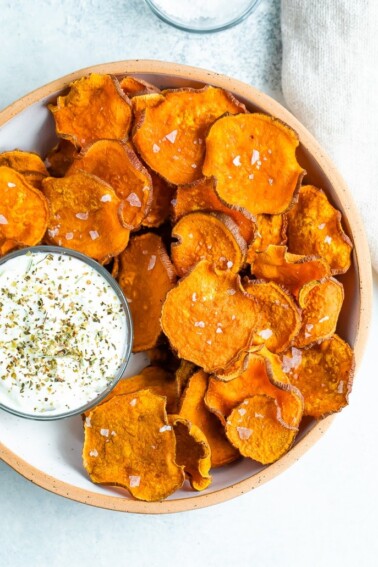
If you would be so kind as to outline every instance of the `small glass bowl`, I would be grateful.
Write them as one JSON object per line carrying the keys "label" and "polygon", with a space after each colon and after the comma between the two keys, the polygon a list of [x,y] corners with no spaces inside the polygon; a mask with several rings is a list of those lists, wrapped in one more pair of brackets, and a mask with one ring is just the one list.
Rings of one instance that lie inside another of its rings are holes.
{"label": "small glass bowl", "polygon": [[209,0],[201,3],[201,8],[196,9],[195,0],[144,0],[147,4],[158,17],[167,23],[177,28],[188,32],[201,33],[207,33],[225,30],[238,24],[250,15],[259,4],[260,0]]}
{"label": "small glass bowl", "polygon": [[72,249],[48,245],[40,245],[22,249],[9,253],[0,259],[0,266],[15,257],[24,256],[29,253],[45,253],[58,254],[64,256],[70,256],[86,264],[100,274],[113,289],[121,304],[124,313],[126,334],[122,356],[121,363],[113,379],[106,389],[97,395],[86,404],[61,413],[48,414],[50,412],[26,413],[0,402],[0,408],[19,417],[42,421],[52,421],[70,417],[84,413],[96,405],[108,395],[124,374],[130,358],[133,340],[133,328],[132,319],[128,304],[122,290],[118,284],[108,271],[108,270],[94,260],[83,254]]}

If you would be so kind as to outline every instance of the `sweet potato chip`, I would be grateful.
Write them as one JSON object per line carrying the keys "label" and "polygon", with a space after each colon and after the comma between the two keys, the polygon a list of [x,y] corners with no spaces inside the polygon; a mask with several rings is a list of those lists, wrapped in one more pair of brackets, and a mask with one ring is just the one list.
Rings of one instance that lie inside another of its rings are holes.
{"label": "sweet potato chip", "polygon": [[150,93],[158,93],[160,92],[158,88],[148,82],[133,76],[128,75],[124,77],[120,80],[120,86],[121,88],[127,96],[132,97],[139,95]]}
{"label": "sweet potato chip", "polygon": [[296,296],[300,288],[307,283],[313,280],[321,279],[330,275],[330,269],[327,263],[324,259],[312,256],[302,256],[289,253],[286,246],[281,246],[269,245],[266,251],[257,254],[255,260],[251,266],[251,271],[256,277],[275,282],[283,286]]}
{"label": "sweet potato chip", "polygon": [[171,204],[175,191],[175,187],[167,183],[159,176],[150,170],[149,172],[152,180],[152,185],[153,189],[152,194],[152,200],[149,212],[142,222],[143,226],[150,227],[158,227],[166,221],[169,217],[171,209]]}
{"label": "sweet potato chip", "polygon": [[138,152],[146,163],[169,182],[177,185],[189,183],[202,177],[201,170],[204,157],[205,147],[204,139],[208,128],[215,120],[226,112],[232,114],[245,112],[245,107],[229,93],[219,88],[208,86],[198,90],[189,88],[163,91],[164,101],[152,107],[146,107],[144,113],[140,116],[134,133],[133,140]]}
{"label": "sweet potato chip", "polygon": [[315,342],[331,337],[335,332],[339,314],[344,298],[344,292],[343,285],[333,278],[311,282],[305,285],[299,290],[298,300],[299,304],[302,309],[302,325],[298,335],[294,341],[295,346],[300,347],[304,347]]}
{"label": "sweet potato chip", "polygon": [[185,477],[183,469],[175,463],[175,437],[172,427],[168,424],[164,398],[145,390],[130,394],[116,396],[109,401],[94,408],[86,419],[83,453],[83,464],[93,482],[99,484],[126,488],[135,498],[147,501],[160,501],[182,486]]}
{"label": "sweet potato chip", "polygon": [[275,462],[289,450],[293,443],[296,432],[282,424],[283,423],[276,418],[279,413],[276,399],[266,395],[256,395],[247,398],[238,406],[233,410],[227,420],[226,431],[227,437],[230,441],[239,451],[241,455],[248,457],[265,465]]}
{"label": "sweet potato chip", "polygon": [[329,414],[339,411],[348,404],[348,396],[351,391],[354,371],[354,356],[351,347],[337,335],[333,335],[333,337],[303,350],[294,347],[282,356],[282,368],[288,375],[290,382],[299,389],[304,398],[304,415],[309,415],[319,419]]}
{"label": "sweet potato chip", "polygon": [[295,152],[299,142],[297,134],[287,125],[275,118],[262,114],[255,113],[221,117],[212,125],[206,139],[206,157],[202,169],[204,176],[214,176],[217,180],[217,192],[221,199],[230,204],[243,207],[253,214],[279,214],[288,209],[300,185],[304,172],[296,160]]}
{"label": "sweet potato chip", "polygon": [[0,256],[19,246],[32,246],[38,244],[42,239],[47,227],[49,217],[48,204],[42,193],[36,189],[26,181],[25,177],[14,169],[6,166],[0,166]]}
{"label": "sweet potato chip", "polygon": [[[157,365],[152,365],[143,369],[140,374],[130,377],[122,378],[100,404],[108,402],[109,400],[118,395],[129,394],[145,389],[157,395],[166,397],[167,412],[171,413],[177,410],[178,397],[176,380],[173,375]],[[85,415],[89,415],[88,411]]]}
{"label": "sweet potato chip", "polygon": [[225,436],[223,427],[217,418],[209,411],[204,402],[204,398],[208,384],[208,377],[206,373],[201,370],[192,375],[182,397],[180,409],[178,413],[180,417],[185,419],[197,426],[204,434],[207,440],[211,450],[211,461],[212,467],[219,467],[231,462],[238,458],[239,454],[230,444]]}
{"label": "sweet potato chip", "polygon": [[291,253],[310,255],[314,254],[320,256],[326,260],[330,266],[333,274],[340,274],[346,272],[350,266],[351,260],[351,253],[353,246],[350,240],[343,230],[341,222],[341,213],[330,204],[327,197],[323,191],[313,186],[309,185],[300,188],[298,203],[288,212],[288,246]]}
{"label": "sweet potato chip", "polygon": [[127,139],[132,117],[131,103],[120,87],[117,79],[111,76],[92,73],[73,82],[67,95],[58,97],[56,105],[49,104],[49,108],[54,117],[58,136],[69,140],[78,148],[84,147],[100,139],[116,139],[123,140]]}
{"label": "sweet potato chip", "polygon": [[136,122],[141,118],[140,114],[147,108],[155,107],[161,103],[164,102],[165,98],[162,94],[158,93],[149,93],[133,97],[131,100],[133,110]]}
{"label": "sweet potato chip", "polygon": [[176,287],[169,292],[163,306],[161,320],[162,328],[179,357],[190,361],[205,369],[208,373],[216,373],[218,369],[223,370],[235,360],[240,352],[252,343],[254,330],[259,324],[259,308],[257,303],[253,298],[249,299],[240,288],[239,277],[229,271],[218,271],[205,261],[201,261],[185,278],[181,279]]}
{"label": "sweet potato chip", "polygon": [[127,298],[133,319],[134,335],[133,352],[137,352],[147,350],[155,346],[161,333],[160,318],[162,306],[167,292],[175,286],[176,275],[160,237],[152,233],[147,233],[132,238],[128,247],[120,256],[120,270],[118,281]]}
{"label": "sweet potato chip", "polygon": [[287,240],[286,234],[287,224],[287,214],[275,215],[266,215],[262,214],[256,216],[256,224],[255,237],[248,250],[246,261],[251,264],[255,261],[257,252],[265,251],[270,244],[277,245],[285,245]]}
{"label": "sweet potato chip", "polygon": [[41,188],[43,179],[48,176],[48,172],[43,161],[39,155],[35,153],[19,150],[14,150],[12,151],[4,152],[0,153],[0,166],[6,166],[14,169],[24,175],[26,182],[40,190]]}
{"label": "sweet potato chip", "polygon": [[[281,368],[280,357],[270,353],[265,347],[260,352],[252,353],[245,353],[244,358],[244,371],[236,378],[227,382],[222,381],[214,377],[210,377],[205,399],[205,403],[208,408],[219,417],[222,423],[226,424],[226,419],[233,409],[245,399],[255,395],[266,395],[276,400],[277,404],[277,414],[276,419],[286,427],[292,429],[294,437],[298,428],[303,412],[303,400],[298,390],[290,386],[289,381]],[[241,411],[240,416],[245,412]]]}
{"label": "sweet potato chip", "polygon": [[242,286],[245,292],[250,296],[256,299],[260,307],[260,314],[262,315],[259,328],[255,330],[254,344],[265,344],[270,351],[275,352],[280,352],[287,349],[294,338],[298,333],[301,326],[301,314],[292,296],[286,292],[278,285],[273,282],[264,282],[260,280],[253,280],[243,279]]}
{"label": "sweet potato chip", "polygon": [[237,226],[230,217],[222,214],[213,213],[193,212],[181,218],[172,230],[172,236],[179,241],[173,243],[171,249],[171,256],[178,275],[181,277],[185,275],[201,260],[207,260],[220,270],[229,270],[234,273],[238,272],[243,265],[247,247],[238,230]]}
{"label": "sweet potato chip", "polygon": [[45,162],[51,176],[56,177],[64,177],[64,176],[74,160],[79,154],[76,148],[69,140],[61,139],[57,145],[47,154]]}
{"label": "sweet potato chip", "polygon": [[122,202],[119,210],[119,214],[122,225],[130,230],[138,229],[150,208],[152,199],[152,181],[148,172],[139,160],[131,146],[116,140],[99,140],[91,145],[82,157],[75,160],[67,172],[68,176],[82,170],[95,175],[111,185],[119,198]]}
{"label": "sweet potato chip", "polygon": [[122,226],[118,217],[118,210],[121,202],[112,187],[97,177],[84,172],[80,172],[63,178],[46,178],[43,183],[43,191],[48,201],[51,215],[47,233],[48,241],[59,246],[65,246],[79,251],[101,262],[105,263],[118,254],[127,246],[129,238],[129,231]]}
{"label": "sweet potato chip", "polygon": [[172,426],[176,437],[176,463],[180,466],[184,466],[184,471],[188,477],[192,488],[198,491],[206,489],[211,483],[212,478],[209,472],[211,467],[211,450],[205,435],[200,428],[183,418],[177,415],[168,415],[170,425]]}
{"label": "sweet potato chip", "polygon": [[214,212],[223,213],[231,217],[238,227],[240,234],[248,245],[253,239],[255,230],[255,218],[247,211],[239,207],[233,207],[225,205],[220,199],[216,192],[216,183],[214,178],[203,178],[187,185],[178,186],[176,197],[173,202],[173,206],[174,220],[177,221],[183,216],[191,212],[200,211]]}

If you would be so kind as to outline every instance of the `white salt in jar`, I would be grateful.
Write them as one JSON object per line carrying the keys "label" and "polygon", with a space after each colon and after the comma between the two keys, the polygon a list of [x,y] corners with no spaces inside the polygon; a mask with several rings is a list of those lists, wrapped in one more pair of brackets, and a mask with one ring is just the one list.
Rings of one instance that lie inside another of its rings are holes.
{"label": "white salt in jar", "polygon": [[256,7],[260,0],[151,0],[145,0],[155,14],[159,16],[164,21],[180,29],[187,31],[201,33],[220,31],[236,25],[248,16]]}

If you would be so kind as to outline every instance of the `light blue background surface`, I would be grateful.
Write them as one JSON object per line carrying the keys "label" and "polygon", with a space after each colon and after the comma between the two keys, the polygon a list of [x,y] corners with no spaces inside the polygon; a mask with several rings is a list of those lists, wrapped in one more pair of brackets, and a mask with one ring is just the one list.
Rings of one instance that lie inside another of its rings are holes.
{"label": "light blue background surface", "polygon": [[[144,567],[177,565],[181,567],[266,566],[341,566],[360,567],[377,565],[378,491],[378,432],[377,409],[378,391],[376,345],[378,333],[378,285],[376,280],[374,322],[365,358],[356,378],[350,406],[339,415],[325,437],[284,474],[256,490],[237,499],[211,508],[168,516],[135,516],[88,507],[49,493],[25,480],[0,461],[0,567],[110,566],[127,565]],[[148,9],[142,0],[37,0],[33,2],[0,0],[0,109],[33,89],[73,70],[98,63],[125,59],[148,58],[167,60],[203,67],[228,74],[249,83],[281,100],[280,87],[280,61],[279,0],[264,0],[252,16],[236,28],[213,35],[197,36],[178,31],[159,21]]]}

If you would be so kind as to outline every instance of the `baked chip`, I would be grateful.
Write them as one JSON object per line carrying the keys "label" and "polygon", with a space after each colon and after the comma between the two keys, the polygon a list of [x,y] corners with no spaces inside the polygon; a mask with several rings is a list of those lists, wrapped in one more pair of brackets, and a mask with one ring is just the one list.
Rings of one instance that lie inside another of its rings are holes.
{"label": "baked chip", "polygon": [[300,289],[298,297],[298,302],[302,310],[302,325],[298,335],[293,342],[296,347],[305,347],[315,342],[329,338],[335,333],[339,314],[341,309],[344,298],[344,292],[343,285],[338,281],[333,278],[323,280],[310,282]]}
{"label": "baked chip", "polygon": [[206,489],[211,483],[212,478],[209,472],[211,467],[211,450],[205,435],[200,428],[178,415],[169,415],[168,418],[170,424],[173,428],[176,438],[176,463],[180,466],[184,466],[184,471],[188,478],[193,489],[199,491]]}
{"label": "baked chip", "polygon": [[120,87],[116,78],[111,76],[92,73],[73,82],[67,95],[58,97],[56,105],[49,104],[49,109],[52,113],[55,120],[57,135],[70,141],[78,148],[84,148],[95,141],[101,139],[111,139],[126,140],[130,129],[132,116],[131,103]]}
{"label": "baked chip", "polygon": [[145,351],[155,346],[161,333],[160,318],[162,306],[167,292],[174,287],[176,280],[176,274],[167,254],[161,239],[158,235],[151,233],[131,237],[129,246],[120,256],[120,269],[118,281],[128,301],[133,320],[134,334],[133,352]]}
{"label": "baked chip", "polygon": [[266,251],[258,253],[251,267],[251,271],[257,278],[261,278],[265,280],[270,280],[281,285],[296,296],[302,286],[311,281],[320,279],[330,276],[330,268],[326,261],[322,258],[311,256],[302,256],[289,253],[286,246],[269,245]]}
{"label": "baked chip", "polygon": [[0,255],[3,255],[15,248],[23,246],[33,246],[40,243],[47,228],[49,217],[48,203],[42,193],[26,181],[25,176],[10,167],[4,166],[0,166]]}
{"label": "baked chip", "polygon": [[135,121],[138,124],[138,119],[142,119],[141,114],[146,108],[150,108],[158,105],[163,102],[164,102],[165,98],[162,94],[158,93],[149,93],[135,96],[131,100],[132,108],[134,113]]}
{"label": "baked chip", "polygon": [[255,395],[245,399],[239,406],[234,408],[227,420],[226,431],[227,437],[234,447],[238,449],[241,455],[252,459],[265,465],[273,463],[285,454],[290,448],[294,441],[296,432],[282,424],[282,422],[276,417],[279,413],[277,399],[266,395]]}
{"label": "baked chip", "polygon": [[131,98],[137,95],[141,95],[149,93],[158,93],[161,91],[156,87],[148,82],[130,75],[128,75],[123,77],[120,81],[120,86],[124,93]]}
{"label": "baked chip", "polygon": [[99,140],[91,145],[82,156],[75,160],[67,172],[68,176],[80,171],[85,171],[98,177],[112,186],[115,192],[121,201],[119,215],[122,225],[130,230],[138,229],[149,210],[152,200],[152,181],[148,172],[139,160],[130,145],[117,140]]}
{"label": "baked chip", "polygon": [[253,340],[254,329],[259,328],[260,316],[258,303],[252,298],[248,298],[241,289],[239,277],[229,271],[218,271],[206,261],[200,261],[187,276],[179,281],[178,285],[168,293],[162,309],[161,324],[163,330],[179,357],[192,362],[210,373],[215,373],[219,370],[223,370],[235,360],[240,352],[251,344]]}
{"label": "baked chip", "polygon": [[73,162],[79,155],[79,153],[75,146],[69,140],[61,139],[58,143],[46,156],[45,163],[51,176],[54,177],[64,177],[67,171]]}
{"label": "baked chip", "polygon": [[85,422],[85,438],[83,450],[83,464],[93,482],[99,484],[126,488],[137,499],[147,501],[158,501],[167,497],[182,486],[185,477],[182,467],[177,465],[175,461],[176,440],[172,427],[168,422],[165,406],[165,399],[146,390],[117,396],[107,402],[98,406],[91,411]]}
{"label": "baked chip", "polygon": [[[281,368],[281,362],[279,357],[269,352],[266,347],[257,352],[243,354],[244,370],[239,376],[227,382],[222,381],[214,377],[210,377],[205,399],[205,404],[221,421],[225,426],[227,418],[233,409],[247,398],[256,395],[266,395],[276,400],[277,404],[277,414],[276,419],[286,427],[292,430],[294,440],[303,412],[303,398],[297,389],[291,386],[287,377]],[[245,412],[241,411],[240,416]]]}
{"label": "baked chip", "polygon": [[172,230],[172,236],[178,240],[171,245],[171,256],[178,275],[181,277],[187,274],[199,261],[204,259],[210,262],[219,270],[229,270],[234,273],[238,273],[244,262],[247,246],[240,234],[237,226],[230,217],[223,214],[213,213],[193,212],[181,218]]}
{"label": "baked chip", "polygon": [[291,383],[299,389],[304,398],[304,415],[308,415],[318,419],[339,411],[348,404],[348,397],[352,387],[355,364],[353,351],[350,346],[337,335],[333,335],[331,338],[302,350],[294,347],[282,356],[282,368],[288,376]]}
{"label": "baked chip", "polygon": [[255,261],[257,252],[265,251],[270,244],[277,245],[284,245],[287,241],[286,231],[287,227],[287,214],[275,215],[267,215],[261,214],[256,216],[256,224],[255,237],[252,243],[249,247],[246,260],[250,265]]}
{"label": "baked chip", "polygon": [[56,245],[71,248],[88,255],[102,263],[105,263],[118,254],[127,246],[129,239],[129,231],[122,226],[118,217],[118,210],[121,202],[110,185],[93,175],[84,172],[80,172],[63,178],[46,178],[43,183],[43,192],[48,200],[51,216],[46,237],[49,242]]}
{"label": "baked chip", "polygon": [[221,117],[212,125],[206,139],[206,155],[202,170],[205,176],[214,176],[217,181],[217,192],[220,198],[229,204],[245,208],[252,214],[279,214],[288,209],[301,183],[304,171],[297,162],[295,153],[299,142],[297,134],[288,126],[276,118],[264,114],[255,113]]}
{"label": "baked chip", "polygon": [[[129,377],[122,378],[115,386],[100,404],[105,403],[116,396],[137,392],[141,390],[146,389],[155,394],[166,398],[167,411],[170,413],[177,411],[178,396],[176,380],[171,373],[156,365],[152,365],[143,369],[140,374]],[[89,415],[90,410],[84,414]]]}
{"label": "baked chip", "polygon": [[292,296],[279,286],[273,282],[266,282],[259,280],[253,280],[243,279],[242,286],[245,292],[250,296],[256,299],[260,307],[260,312],[262,316],[259,329],[255,330],[254,344],[265,344],[271,352],[279,352],[286,350],[298,333],[301,327],[301,314]]}
{"label": "baked chip", "polygon": [[171,210],[171,203],[176,189],[151,170],[149,171],[152,181],[152,185],[153,189],[152,194],[152,200],[149,212],[143,220],[142,225],[148,227],[158,227],[162,224],[169,218]]}
{"label": "baked chip", "polygon": [[351,253],[353,246],[350,240],[343,230],[341,222],[341,213],[331,205],[327,197],[323,191],[313,186],[309,185],[301,187],[297,204],[288,212],[288,246],[291,253],[310,255],[317,255],[325,259],[331,267],[332,274],[341,274],[346,272],[350,266],[351,260]]}
{"label": "baked chip", "polygon": [[185,419],[195,425],[202,431],[206,438],[211,450],[211,467],[219,467],[229,463],[235,460],[239,457],[239,453],[227,440],[222,426],[218,419],[208,409],[205,404],[204,399],[208,384],[208,376],[204,371],[200,370],[191,376],[181,399],[180,409],[178,413],[180,417]]}
{"label": "baked chip", "polygon": [[216,183],[214,178],[203,178],[187,185],[178,186],[176,196],[173,202],[173,215],[174,221],[177,221],[183,216],[191,212],[200,211],[223,213],[231,217],[238,227],[240,234],[248,245],[253,239],[255,232],[255,218],[247,211],[239,207],[231,207],[226,205],[221,201],[216,192]]}
{"label": "baked chip", "polygon": [[143,160],[155,171],[171,183],[178,185],[189,183],[202,177],[201,170],[204,158],[206,132],[214,120],[226,113],[232,114],[245,112],[245,106],[239,102],[228,92],[210,85],[198,90],[190,88],[163,91],[164,101],[156,105],[145,108],[144,112],[138,119],[133,137],[133,141]]}

